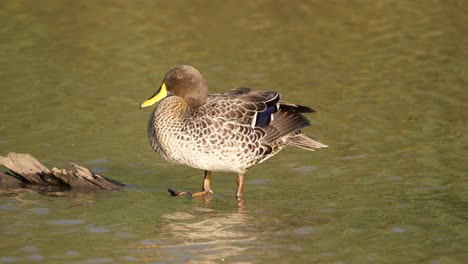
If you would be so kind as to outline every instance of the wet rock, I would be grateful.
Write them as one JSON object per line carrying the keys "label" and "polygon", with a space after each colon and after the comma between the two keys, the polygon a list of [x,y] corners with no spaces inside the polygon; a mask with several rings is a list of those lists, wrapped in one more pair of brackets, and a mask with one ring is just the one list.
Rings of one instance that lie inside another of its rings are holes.
{"label": "wet rock", "polygon": [[28,154],[20,154],[11,152],[6,157],[0,156],[0,165],[5,167],[10,170],[4,173],[0,171],[0,189],[13,189],[28,188],[32,186],[40,186],[36,190],[39,192],[51,192],[69,190],[77,190],[81,191],[105,189],[106,190],[112,190],[124,187],[125,185],[119,182],[91,172],[89,169],[73,163],[70,164],[75,168],[72,170],[59,169],[55,168],[49,169],[32,156]]}

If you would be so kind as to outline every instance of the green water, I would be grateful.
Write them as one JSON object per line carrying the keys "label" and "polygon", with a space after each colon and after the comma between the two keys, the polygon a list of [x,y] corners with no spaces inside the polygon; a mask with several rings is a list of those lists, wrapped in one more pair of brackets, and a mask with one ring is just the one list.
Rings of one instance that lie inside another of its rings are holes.
{"label": "green water", "polygon": [[[68,162],[75,162],[133,186],[127,190],[86,194],[72,193],[64,197],[46,196],[30,192],[1,192],[0,197],[0,263],[432,263],[467,263],[468,256],[468,4],[464,1],[248,1],[189,2],[175,1],[1,1],[0,9],[0,156],[12,151],[33,154],[48,166],[67,167]],[[211,92],[221,92],[240,85],[261,89],[277,89],[287,101],[312,106],[318,113],[309,116],[313,125],[305,131],[332,147],[314,152],[291,148],[249,171],[246,176],[245,207],[238,207],[234,198],[236,174],[214,172],[212,182],[215,195],[210,202],[168,197],[167,186],[189,191],[199,190],[202,182],[203,171],[166,163],[152,151],[145,136],[150,109],[139,110],[139,104],[153,93],[167,70],[177,64],[189,64],[198,68],[208,81]]]}

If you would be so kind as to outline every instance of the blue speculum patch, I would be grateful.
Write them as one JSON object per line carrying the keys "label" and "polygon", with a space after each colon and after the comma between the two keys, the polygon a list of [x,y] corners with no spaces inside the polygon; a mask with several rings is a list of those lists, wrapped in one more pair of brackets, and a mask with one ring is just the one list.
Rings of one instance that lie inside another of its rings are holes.
{"label": "blue speculum patch", "polygon": [[263,127],[268,125],[271,122],[273,113],[277,112],[277,106],[276,104],[266,108],[263,112],[259,112],[257,115],[255,126],[259,127]]}

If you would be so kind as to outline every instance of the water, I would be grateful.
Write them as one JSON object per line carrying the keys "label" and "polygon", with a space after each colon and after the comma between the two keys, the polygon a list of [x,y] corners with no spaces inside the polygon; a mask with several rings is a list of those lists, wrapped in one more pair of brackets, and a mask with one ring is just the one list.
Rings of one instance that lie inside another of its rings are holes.
{"label": "water", "polygon": [[[176,1],[129,2],[125,1],[5,1],[0,4],[0,81],[0,155],[11,151],[31,153],[48,166],[67,167],[68,162],[75,162],[133,186],[123,191],[80,194],[71,192],[64,197],[45,196],[32,192],[3,191],[0,197],[0,263],[272,263],[465,263],[468,259],[468,162],[468,115],[466,109],[468,98],[468,6],[464,1],[396,1],[298,2],[264,1],[208,3]],[[277,89],[287,101],[311,106],[319,112],[310,116],[313,126],[305,130],[332,148],[315,152],[288,149],[266,162],[251,169],[246,176],[245,207],[238,207],[234,198],[235,174],[213,173],[212,185],[216,196],[209,202],[168,197],[167,186],[194,192],[200,188],[203,172],[194,169],[168,164],[155,155],[147,143],[146,126],[150,110],[138,110],[139,104],[153,93],[167,70],[177,64],[190,64],[198,68],[208,81],[211,92],[220,92],[243,85],[261,89]]]}

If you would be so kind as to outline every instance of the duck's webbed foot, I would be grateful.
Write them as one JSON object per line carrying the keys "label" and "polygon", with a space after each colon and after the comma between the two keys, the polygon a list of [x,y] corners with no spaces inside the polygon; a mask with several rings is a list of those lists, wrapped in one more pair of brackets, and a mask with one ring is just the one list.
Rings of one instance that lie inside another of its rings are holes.
{"label": "duck's webbed foot", "polygon": [[167,189],[171,196],[184,196],[188,193],[186,192],[180,192],[171,188],[169,188]]}
{"label": "duck's webbed foot", "polygon": [[207,191],[193,192],[180,192],[170,188],[168,188],[168,192],[172,195],[170,196],[177,196],[184,197],[182,196],[195,197],[200,197],[211,196],[213,192],[211,190]]}
{"label": "duck's webbed foot", "polygon": [[169,193],[173,196],[180,196],[199,197],[203,197],[210,196],[214,193],[213,192],[210,187],[210,181],[211,171],[204,170],[204,179],[202,189],[202,191],[198,192],[180,192],[170,188],[168,188]]}

